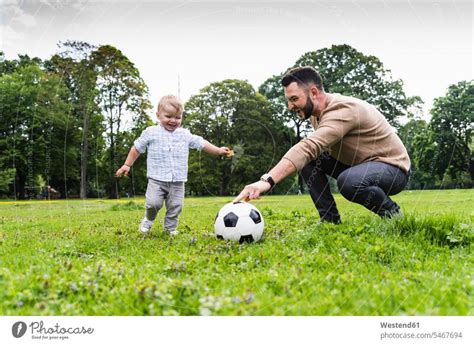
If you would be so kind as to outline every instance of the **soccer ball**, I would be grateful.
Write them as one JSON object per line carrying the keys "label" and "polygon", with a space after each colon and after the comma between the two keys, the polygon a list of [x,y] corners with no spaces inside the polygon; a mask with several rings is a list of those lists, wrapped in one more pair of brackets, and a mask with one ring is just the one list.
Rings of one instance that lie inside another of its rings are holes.
{"label": "soccer ball", "polygon": [[262,214],[256,207],[249,203],[243,202],[237,203],[228,203],[222,207],[216,216],[215,221],[215,233],[217,238],[221,239],[237,241],[240,243],[247,242],[258,242],[262,236],[264,227],[264,222]]}

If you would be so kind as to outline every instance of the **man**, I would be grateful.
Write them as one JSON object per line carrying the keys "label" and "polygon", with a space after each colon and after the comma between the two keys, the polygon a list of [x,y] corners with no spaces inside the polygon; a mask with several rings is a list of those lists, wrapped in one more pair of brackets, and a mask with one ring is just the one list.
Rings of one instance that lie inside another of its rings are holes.
{"label": "man", "polygon": [[400,213],[400,207],[388,196],[400,193],[407,183],[410,167],[410,159],[402,142],[383,116],[374,106],[355,98],[325,92],[322,79],[317,71],[311,67],[298,67],[289,71],[281,81],[288,104],[289,110],[295,111],[301,119],[310,119],[315,131],[291,148],[275,167],[261,177],[260,181],[247,185],[233,202],[243,200],[247,201],[258,198],[288,176],[297,171],[301,174],[309,189],[311,197],[323,221],[339,224],[341,219],[329,186],[328,175],[336,179],[340,193],[347,199],[360,204],[382,217],[391,217]]}

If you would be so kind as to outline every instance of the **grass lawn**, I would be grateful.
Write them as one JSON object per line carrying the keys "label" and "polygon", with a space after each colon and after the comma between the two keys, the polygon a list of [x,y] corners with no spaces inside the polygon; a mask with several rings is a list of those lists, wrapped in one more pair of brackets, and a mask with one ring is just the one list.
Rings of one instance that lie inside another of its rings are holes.
{"label": "grass lawn", "polygon": [[220,241],[214,237],[213,222],[217,211],[232,197],[187,198],[179,227],[180,235],[173,239],[162,233],[163,209],[150,235],[144,236],[138,232],[138,225],[143,215],[143,198],[114,200],[0,201],[0,315],[474,315],[474,257],[472,253],[474,234],[474,190],[449,190],[445,191],[406,191],[393,198],[403,207],[405,218],[385,222],[358,205],[349,203],[338,195],[336,199],[343,218],[343,225],[317,225],[319,218],[309,196],[267,196],[254,203],[263,213],[266,225],[263,240],[258,243],[248,244]]}

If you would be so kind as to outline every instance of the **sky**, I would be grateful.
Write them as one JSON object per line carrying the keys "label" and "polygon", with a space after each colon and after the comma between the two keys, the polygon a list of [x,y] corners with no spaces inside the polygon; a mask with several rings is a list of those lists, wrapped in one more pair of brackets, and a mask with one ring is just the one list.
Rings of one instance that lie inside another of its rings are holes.
{"label": "sky", "polygon": [[57,42],[69,40],[80,40],[97,45],[110,44],[121,50],[137,67],[150,90],[150,99],[154,105],[165,94],[179,94],[184,101],[210,83],[230,78],[247,80],[256,88],[271,76],[282,73],[305,53],[338,44],[349,44],[364,54],[377,56],[395,79],[402,79],[407,96],[420,96],[425,103],[426,112],[432,107],[433,99],[445,95],[448,87],[460,81],[473,79],[473,6],[471,1],[451,0],[432,0],[390,1],[386,0],[352,1],[348,0],[291,2],[287,1],[160,1],[126,0],[122,1],[98,0],[0,0],[0,47],[8,59],[15,59],[19,53],[46,59],[58,51]]}

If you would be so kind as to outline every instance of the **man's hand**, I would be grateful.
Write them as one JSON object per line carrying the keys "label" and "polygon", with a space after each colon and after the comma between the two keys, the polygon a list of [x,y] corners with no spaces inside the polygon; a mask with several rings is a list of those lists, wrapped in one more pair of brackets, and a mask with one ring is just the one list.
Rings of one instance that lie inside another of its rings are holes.
{"label": "man's hand", "polygon": [[115,176],[118,177],[122,177],[124,175],[128,176],[129,170],[130,172],[130,167],[126,165],[124,165],[116,171]]}
{"label": "man's hand", "polygon": [[270,190],[271,188],[270,183],[262,181],[259,181],[252,184],[245,186],[245,187],[241,192],[233,201],[234,203],[238,202],[242,200],[247,201],[255,199],[259,199],[261,194],[266,192]]}

